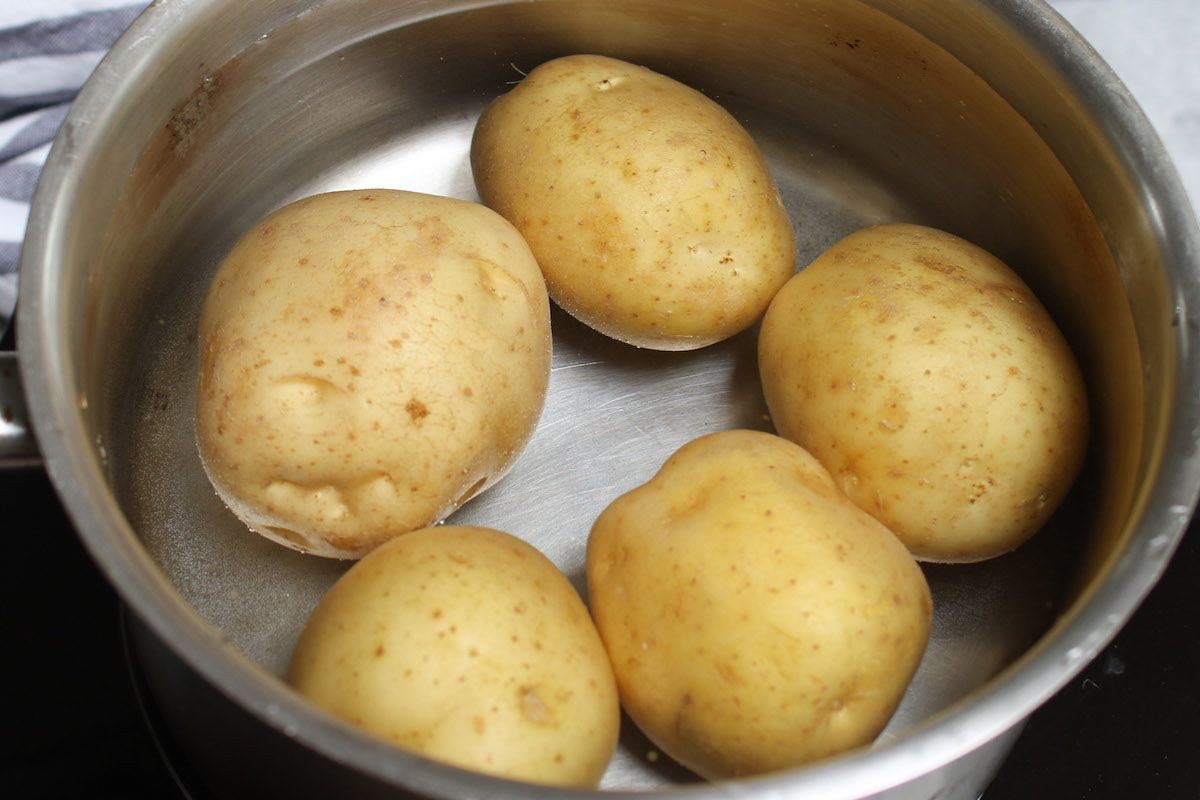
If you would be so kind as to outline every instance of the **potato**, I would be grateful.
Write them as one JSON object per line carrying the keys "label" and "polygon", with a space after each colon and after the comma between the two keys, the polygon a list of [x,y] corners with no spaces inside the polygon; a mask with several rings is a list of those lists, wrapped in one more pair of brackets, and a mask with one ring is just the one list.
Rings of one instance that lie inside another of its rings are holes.
{"label": "potato", "polygon": [[383,739],[436,760],[495,775],[545,784],[595,787],[613,753],[619,728],[619,709],[613,676],[599,637],[580,598],[562,574],[533,547],[508,534],[482,528],[448,526],[408,533],[373,551],[338,580],[313,611],[295,648],[288,681],[317,705]]}
{"label": "potato", "polygon": [[895,536],[844,497],[818,462],[794,443],[762,432],[732,431],[701,437],[678,450],[649,482],[614,501],[596,521],[588,541],[587,570],[591,607],[617,678],[622,704],[637,724],[668,754],[704,777],[716,779],[784,769],[867,743],[879,733],[896,708],[922,656],[929,634],[931,598],[921,570]]}
{"label": "potato", "polygon": [[472,141],[471,164],[480,196],[521,230],[543,269],[552,298],[573,316],[606,335],[638,347],[685,351],[722,340],[754,324],[795,268],[795,243],[792,228],[764,159],[746,131],[724,109],[695,90],[644,68],[601,56],[581,55],[556,59],[535,68],[516,88],[490,105],[480,119]]}
{"label": "potato", "polygon": [[893,530],[918,558],[936,561],[977,561],[1012,550],[1040,528],[1062,500],[1082,464],[1088,433],[1087,399],[1079,368],[1064,338],[1030,289],[1004,264],[976,246],[944,232],[918,226],[893,224],[863,230],[839,241],[789,282],[773,301],[762,326],[759,343],[760,372],[766,400],[777,431],[816,455],[850,498]]}
{"label": "potato", "polygon": [[504,474],[533,431],[544,403],[550,364],[549,301],[539,269],[520,235],[497,214],[477,204],[401,191],[373,190],[324,194],[303,199],[268,216],[241,239],[221,264],[205,301],[199,330],[201,354],[197,409],[197,437],[203,463],[222,500],[254,530],[284,545],[325,556],[358,557],[391,537],[438,521]]}

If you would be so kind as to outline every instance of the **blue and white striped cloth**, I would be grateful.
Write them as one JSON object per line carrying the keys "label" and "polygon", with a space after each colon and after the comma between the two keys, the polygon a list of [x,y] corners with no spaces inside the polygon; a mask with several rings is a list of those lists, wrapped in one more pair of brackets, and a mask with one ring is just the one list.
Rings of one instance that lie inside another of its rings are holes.
{"label": "blue and white striped cloth", "polygon": [[75,94],[109,48],[147,4],[145,0],[0,0],[0,335],[7,329],[16,299],[18,259],[33,191],[53,138]]}

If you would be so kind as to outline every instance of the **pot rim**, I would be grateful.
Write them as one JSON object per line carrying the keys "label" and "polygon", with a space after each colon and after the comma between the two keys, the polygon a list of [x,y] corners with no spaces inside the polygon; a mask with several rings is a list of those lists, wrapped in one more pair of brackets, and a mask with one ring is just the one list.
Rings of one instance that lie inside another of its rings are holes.
{"label": "pot rim", "polygon": [[[1162,462],[1148,490],[1143,487],[1129,518],[1132,529],[1124,550],[1063,618],[1026,653],[985,686],[887,745],[857,750],[802,769],[724,783],[688,785],[661,790],[661,795],[712,798],[756,792],[764,796],[816,792],[825,799],[866,797],[920,777],[984,745],[1022,721],[1083,668],[1112,638],[1159,578],[1185,530],[1200,491],[1200,335],[1200,231],[1179,178],[1154,130],[1124,85],[1089,45],[1041,0],[971,0],[992,9],[1026,47],[1050,60],[1093,118],[1103,120],[1107,139],[1141,187],[1170,269],[1167,278],[1175,309],[1172,343],[1178,354],[1169,426],[1160,435]],[[481,794],[501,798],[587,796],[593,793],[540,787],[476,774],[401,751],[355,730],[305,702],[279,680],[242,655],[180,598],[127,523],[109,488],[80,411],[61,302],[62,249],[80,193],[78,164],[96,157],[116,108],[133,99],[129,79],[170,56],[178,33],[222,0],[156,3],[143,13],[103,60],[74,103],[50,152],[32,205],[22,256],[18,323],[19,357],[30,411],[49,475],[92,558],[128,605],[180,657],[214,686],[276,729],[332,759],[413,791],[445,797]],[[469,1],[446,4],[443,13],[455,13],[481,4]],[[644,792],[616,791],[614,797],[648,797]]]}

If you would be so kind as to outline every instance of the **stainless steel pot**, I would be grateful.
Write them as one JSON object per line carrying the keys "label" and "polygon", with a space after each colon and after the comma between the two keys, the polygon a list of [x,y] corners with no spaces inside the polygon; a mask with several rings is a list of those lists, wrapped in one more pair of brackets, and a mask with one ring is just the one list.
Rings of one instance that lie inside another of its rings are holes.
{"label": "stainless steel pot", "polygon": [[[709,786],[646,754],[650,746],[630,728],[603,786],[615,794],[645,790],[692,797],[977,798],[1026,718],[1110,639],[1160,574],[1186,526],[1200,485],[1199,235],[1179,181],[1134,101],[1087,45],[1041,3],[1033,0],[742,0],[325,0],[163,0],[139,19],[90,79],[60,131],[34,202],[22,262],[20,361],[44,461],[89,550],[141,621],[137,639],[152,687],[190,754],[222,791],[252,784],[252,795],[535,797],[566,793],[473,775],[394,750],[305,705],[279,679],[303,617],[346,565],[299,556],[248,534],[217,501],[199,467],[192,431],[199,300],[222,254],[258,217],[292,198],[324,189],[383,185],[474,198],[466,149],[481,106],[539,62],[569,52],[599,52],[642,63],[699,87],[734,111],[763,146],[797,227],[801,265],[846,232],[878,221],[915,220],[951,230],[995,252],[1021,273],[1056,316],[1084,365],[1093,407],[1093,446],[1083,475],[1062,511],[1032,542],[1011,555],[981,565],[926,568],[937,606],[931,647],[900,711],[876,745],[801,770]],[[578,583],[590,520],[618,493],[645,479],[678,444],[728,426],[769,428],[754,374],[754,331],[694,354],[647,353],[617,346],[557,314],[551,395],[535,440],[504,482],[460,512],[459,519],[505,528],[529,537]]]}

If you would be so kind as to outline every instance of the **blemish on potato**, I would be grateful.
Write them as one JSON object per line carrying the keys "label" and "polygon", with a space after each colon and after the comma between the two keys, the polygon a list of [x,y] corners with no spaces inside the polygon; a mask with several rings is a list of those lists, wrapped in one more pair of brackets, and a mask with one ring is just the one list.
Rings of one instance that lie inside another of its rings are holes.
{"label": "blemish on potato", "polygon": [[549,709],[536,691],[536,687],[528,686],[521,686],[520,691],[520,707],[522,715],[532,722],[540,724],[549,721]]}
{"label": "blemish on potato", "polygon": [[408,401],[405,406],[405,410],[409,415],[413,422],[418,422],[429,416],[430,412],[426,405],[417,399],[413,398]]}

